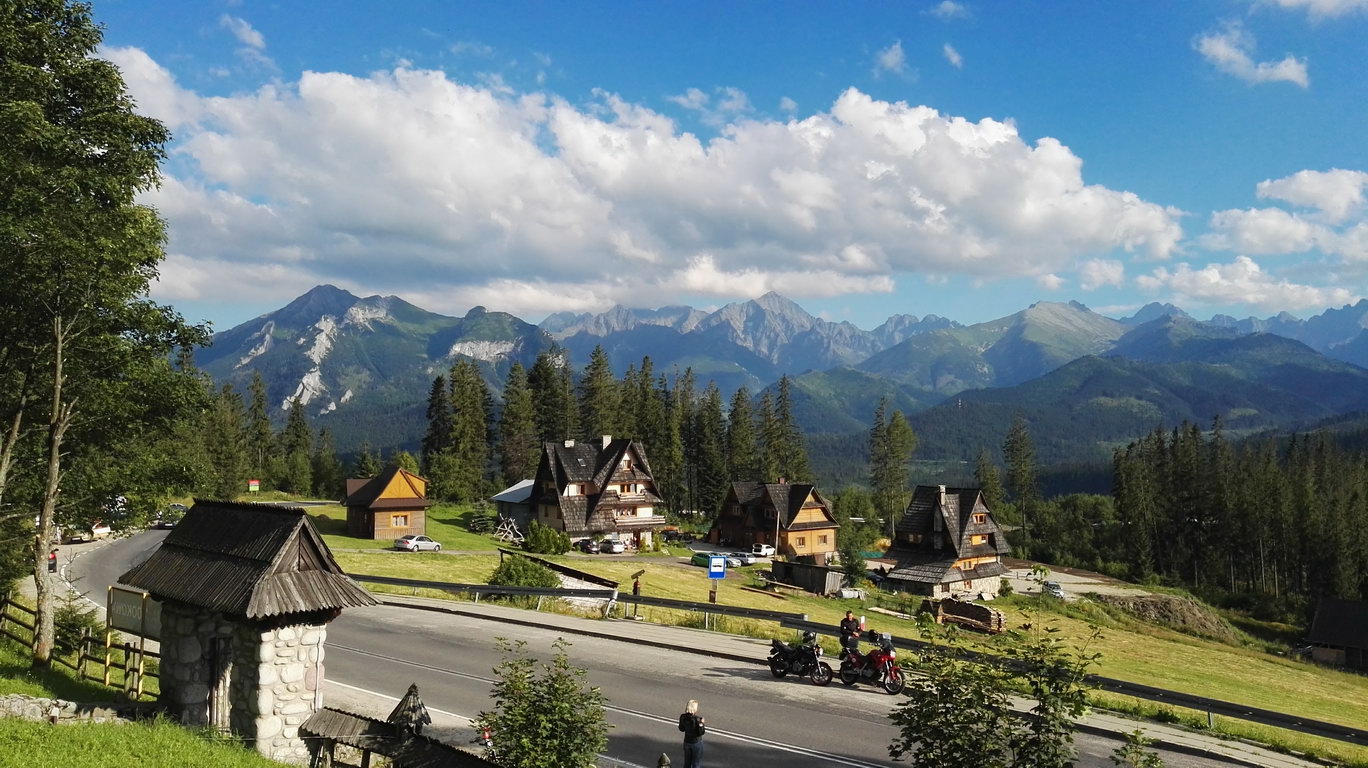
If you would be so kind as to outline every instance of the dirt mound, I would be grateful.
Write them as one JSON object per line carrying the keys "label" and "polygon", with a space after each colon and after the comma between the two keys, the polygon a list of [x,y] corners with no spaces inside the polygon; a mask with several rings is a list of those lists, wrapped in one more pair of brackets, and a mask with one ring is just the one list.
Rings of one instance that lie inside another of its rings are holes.
{"label": "dirt mound", "polygon": [[1159,594],[1135,595],[1094,594],[1090,595],[1091,599],[1116,608],[1142,621],[1162,626],[1182,632],[1227,643],[1237,644],[1239,640],[1236,630],[1208,606],[1190,598]]}

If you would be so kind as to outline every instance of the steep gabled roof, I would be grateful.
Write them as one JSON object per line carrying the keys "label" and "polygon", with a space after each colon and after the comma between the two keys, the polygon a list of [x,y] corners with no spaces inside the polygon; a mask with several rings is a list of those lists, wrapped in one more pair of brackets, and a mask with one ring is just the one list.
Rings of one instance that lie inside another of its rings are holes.
{"label": "steep gabled roof", "polygon": [[[426,507],[432,505],[425,497],[426,480],[396,465],[392,465],[373,478],[361,481],[361,485],[353,486],[354,480],[347,480],[348,495],[343,501],[344,506],[352,507],[357,506],[373,509]],[[403,497],[381,498],[382,494],[396,482],[407,492]]]}
{"label": "steep gabled roof", "polygon": [[[939,517],[949,543],[958,557],[973,557],[1007,553],[1009,548],[991,512],[983,501],[981,489],[944,487],[943,493],[941,486],[918,485],[906,510],[896,527],[897,534],[920,534],[927,537],[935,531],[935,518]],[[971,543],[973,535],[989,535],[989,543],[975,545]],[[974,522],[973,516],[975,512],[986,514],[983,523]]]}
{"label": "steep gabled roof", "polygon": [[814,485],[806,483],[762,483],[750,481],[734,481],[731,490],[741,507],[750,528],[773,527],[773,522],[764,522],[762,513],[765,506],[769,506],[781,513],[781,526],[787,530],[794,530],[795,521],[810,495],[823,507],[824,515],[828,521],[827,525],[802,524],[803,530],[837,526],[829,502],[816,490]]}
{"label": "steep gabled roof", "polygon": [[197,500],[152,556],[120,577],[120,582],[144,589],[155,596],[252,619],[376,604],[374,599],[344,574],[303,509],[250,503]]}
{"label": "steep gabled roof", "polygon": [[[641,441],[624,438],[610,439],[606,446],[600,441],[577,442],[569,447],[562,442],[543,442],[542,456],[538,469],[538,478],[544,470],[561,493],[570,483],[591,484],[601,489],[615,481],[654,483]],[[559,507],[566,532],[573,536],[617,529],[614,509],[626,503],[617,492],[602,491],[586,495],[576,494],[567,496],[557,492],[555,502]],[[640,467],[629,471],[620,470],[620,464],[630,449]],[[641,500],[632,499],[631,504],[658,504],[662,502],[653,492],[643,491]],[[541,488],[533,488],[531,494],[543,499],[543,503],[550,503],[550,497]]]}

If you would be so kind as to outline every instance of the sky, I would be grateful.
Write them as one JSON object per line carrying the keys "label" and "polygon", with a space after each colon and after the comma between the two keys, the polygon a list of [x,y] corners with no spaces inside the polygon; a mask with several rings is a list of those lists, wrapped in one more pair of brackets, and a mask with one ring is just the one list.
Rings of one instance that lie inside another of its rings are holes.
{"label": "sky", "polygon": [[968,323],[999,317],[1039,300],[1076,300],[1118,317],[1150,301],[1171,301],[1198,315],[1312,314],[1368,296],[1368,0],[1191,0],[1180,2],[905,0],[898,2],[446,2],[96,0],[95,14],[107,29],[100,54],[118,64],[140,111],[164,121],[174,133],[161,186],[143,196],[169,223],[168,256],[153,295],[222,330],[281,305],[320,282],[362,295],[395,294],[429,310],[460,316],[476,304],[536,321],[551,312],[678,304],[711,307],[776,290],[822,316],[872,328],[894,313],[937,314]]}

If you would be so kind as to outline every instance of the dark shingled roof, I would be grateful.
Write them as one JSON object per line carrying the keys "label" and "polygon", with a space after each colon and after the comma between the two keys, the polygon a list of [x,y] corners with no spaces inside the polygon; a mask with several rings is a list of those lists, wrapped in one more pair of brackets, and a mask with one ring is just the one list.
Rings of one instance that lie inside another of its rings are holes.
{"label": "dark shingled roof", "polygon": [[1345,648],[1368,649],[1368,601],[1357,601],[1326,597],[1320,599],[1308,637],[1312,644]]}
{"label": "dark shingled roof", "polygon": [[376,604],[374,599],[343,573],[303,509],[251,503],[198,500],[150,557],[121,576],[119,582],[147,590],[152,595],[218,611],[228,615],[255,619],[287,614],[304,613]]}
{"label": "dark shingled roof", "polygon": [[[344,506],[352,507],[356,506],[377,509],[428,507],[432,505],[409,478],[422,479],[396,465],[392,465],[375,477],[368,479],[347,479],[347,495],[342,502]],[[397,475],[407,482],[414,493],[413,497],[386,499],[378,499],[380,495]]]}
{"label": "dark shingled roof", "polygon": [[[558,490],[563,492],[569,483],[590,484],[602,488],[610,483],[639,482],[655,484],[642,442],[625,438],[610,439],[606,446],[599,440],[583,441],[567,447],[563,442],[545,442],[538,472],[538,479],[546,471]],[[550,497],[539,488],[533,489],[531,502],[559,505],[566,534],[580,536],[617,530],[619,523],[613,509],[627,506],[660,505],[661,499],[649,490],[637,495],[622,497],[615,491],[593,494]],[[637,457],[637,464],[630,470],[621,469],[621,462],[630,449]],[[658,526],[663,524],[663,518],[651,517],[648,523],[629,522],[629,527]]]}
{"label": "dark shingled roof", "polygon": [[[782,512],[781,524],[784,529],[792,531],[836,527],[837,523],[831,514],[831,506],[811,483],[764,483],[749,481],[732,482],[732,489],[747,519],[747,527],[773,529],[773,522],[763,518],[762,512],[767,506]],[[824,524],[806,523],[795,526],[794,522],[810,493],[824,508],[824,514],[829,522]]]}
{"label": "dark shingled roof", "polygon": [[[953,566],[958,559],[1000,556],[1010,551],[1005,538],[983,500],[981,490],[976,488],[944,488],[937,486],[919,485],[915,489],[908,507],[896,527],[895,543],[886,556],[896,562],[887,574],[890,579],[924,583],[946,583],[997,576],[1008,571],[999,561],[986,562],[966,571]],[[921,543],[912,543],[902,540],[906,535],[921,535]],[[986,543],[972,544],[973,535],[987,535]],[[985,513],[984,523],[973,522],[974,513]],[[943,547],[935,546],[943,531]],[[938,533],[936,526],[938,520],[941,527]]]}
{"label": "dark shingled roof", "polygon": [[329,707],[316,712],[300,725],[300,732],[306,736],[329,739],[338,743],[374,752],[391,757],[394,765],[406,768],[487,768],[497,765],[479,756],[421,734],[404,733],[393,723],[380,719]]}

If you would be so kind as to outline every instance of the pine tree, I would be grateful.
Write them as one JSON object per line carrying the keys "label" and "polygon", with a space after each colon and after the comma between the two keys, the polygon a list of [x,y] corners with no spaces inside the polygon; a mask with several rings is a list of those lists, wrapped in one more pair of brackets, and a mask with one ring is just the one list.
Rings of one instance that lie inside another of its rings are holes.
{"label": "pine tree", "polygon": [[639,438],[641,434],[638,423],[638,416],[641,410],[640,397],[641,393],[638,378],[638,374],[635,365],[629,365],[617,387],[618,397],[618,406],[614,419],[614,430],[612,434],[624,437]]}
{"label": "pine tree", "polygon": [[205,416],[205,427],[204,442],[211,472],[208,493],[214,498],[231,500],[245,490],[249,465],[242,399],[233,389],[231,384],[225,384],[222,389],[213,396]]}
{"label": "pine tree", "polygon": [[454,414],[451,446],[449,453],[453,461],[451,471],[442,479],[441,488],[445,497],[455,501],[470,502],[482,497],[485,489],[485,475],[489,457],[489,425],[490,395],[475,364],[469,360],[462,359],[454,365],[449,376]]}
{"label": "pine tree", "polygon": [[669,511],[678,512],[686,508],[683,433],[681,422],[682,410],[678,403],[678,393],[669,390],[666,378],[662,375],[659,379],[654,398],[660,405],[662,418],[662,438],[654,449],[648,446],[658,487]]}
{"label": "pine tree", "polygon": [[560,347],[553,347],[539,354],[528,374],[528,383],[532,397],[539,442],[558,442],[575,437],[577,433],[577,408],[573,395],[567,354]]}
{"label": "pine tree", "polygon": [[697,431],[695,378],[691,368],[687,368],[682,375],[677,376],[674,392],[673,404],[677,414],[677,423],[680,431],[683,456],[682,469],[682,489],[685,508],[691,512],[700,512],[698,497],[698,438]]}
{"label": "pine tree", "polygon": [[420,469],[418,460],[409,452],[405,450],[396,450],[386,465],[394,466],[412,473],[419,473]]}
{"label": "pine tree", "polygon": [[756,440],[754,420],[750,403],[750,394],[745,386],[740,386],[731,398],[727,421],[727,458],[728,478],[733,481],[752,481],[761,479],[759,453]]}
{"label": "pine tree", "polygon": [[254,371],[250,387],[250,400],[246,438],[249,463],[249,474],[267,484],[277,473],[276,469],[277,451],[275,443],[275,436],[270,417],[265,384],[259,371]]}
{"label": "pine tree", "polygon": [[885,532],[889,539],[893,537],[897,521],[901,516],[909,473],[909,462],[916,445],[916,437],[900,411],[895,411],[886,417],[887,399],[883,398],[877,407],[870,433],[871,485],[877,509],[885,527]]}
{"label": "pine tree", "polygon": [[1034,448],[1024,417],[1018,415],[1014,419],[1004,441],[1003,452],[1007,466],[1007,489],[1021,519],[1023,544],[1030,549],[1032,516],[1039,499]]}
{"label": "pine tree", "polygon": [[366,479],[376,477],[380,471],[379,463],[374,454],[373,449],[369,441],[363,441],[360,446],[354,462],[351,474],[354,478]]}
{"label": "pine tree", "polygon": [[506,382],[503,395],[504,402],[498,424],[501,468],[505,482],[511,483],[530,478],[535,473],[539,455],[540,445],[538,440],[533,399],[526,372],[520,363],[515,362],[510,369]]}
{"label": "pine tree", "polygon": [[975,474],[976,485],[983,491],[985,503],[1001,522],[1004,518],[1002,511],[1006,505],[1000,470],[991,460],[986,450],[981,450],[976,463]]}
{"label": "pine tree", "polygon": [[296,397],[291,400],[285,427],[280,437],[281,455],[283,459],[283,471],[279,484],[281,489],[294,494],[308,494],[312,489],[312,431],[308,424],[300,398]]}
{"label": "pine tree", "polygon": [[446,451],[451,447],[454,413],[446,378],[440,375],[433,380],[429,395],[426,412],[427,429],[421,443],[421,468],[424,473],[429,472],[432,459],[438,454]]}
{"label": "pine tree", "polygon": [[325,427],[319,430],[313,458],[313,491],[318,497],[336,499],[342,496],[344,489],[343,469],[337,456],[333,438],[330,430]]}
{"label": "pine tree", "polygon": [[785,374],[779,381],[776,403],[776,415],[782,437],[777,446],[777,461],[780,474],[790,482],[809,482],[812,478],[804,437],[797,424],[793,408],[793,400],[791,379]]}
{"label": "pine tree", "polygon": [[654,466],[658,453],[664,449],[668,436],[668,426],[666,422],[666,416],[668,408],[668,393],[664,390],[663,379],[659,390],[654,377],[653,365],[650,357],[644,357],[639,371],[637,384],[638,392],[636,399],[638,410],[636,420],[636,436],[643,441],[647,453]]}
{"label": "pine tree", "polygon": [[580,430],[590,441],[602,435],[611,435],[616,431],[616,417],[619,411],[620,401],[617,382],[613,375],[608,357],[602,346],[596,346],[584,370],[579,387]]}
{"label": "pine tree", "polygon": [[720,390],[710,381],[696,415],[696,431],[698,446],[698,509],[711,517],[719,512],[727,491],[726,432]]}
{"label": "pine tree", "polygon": [[779,459],[780,451],[778,447],[782,442],[782,431],[780,423],[776,415],[771,393],[767,390],[762,392],[759,406],[755,413],[757,440],[759,444],[759,480],[768,483],[775,482],[781,475]]}

